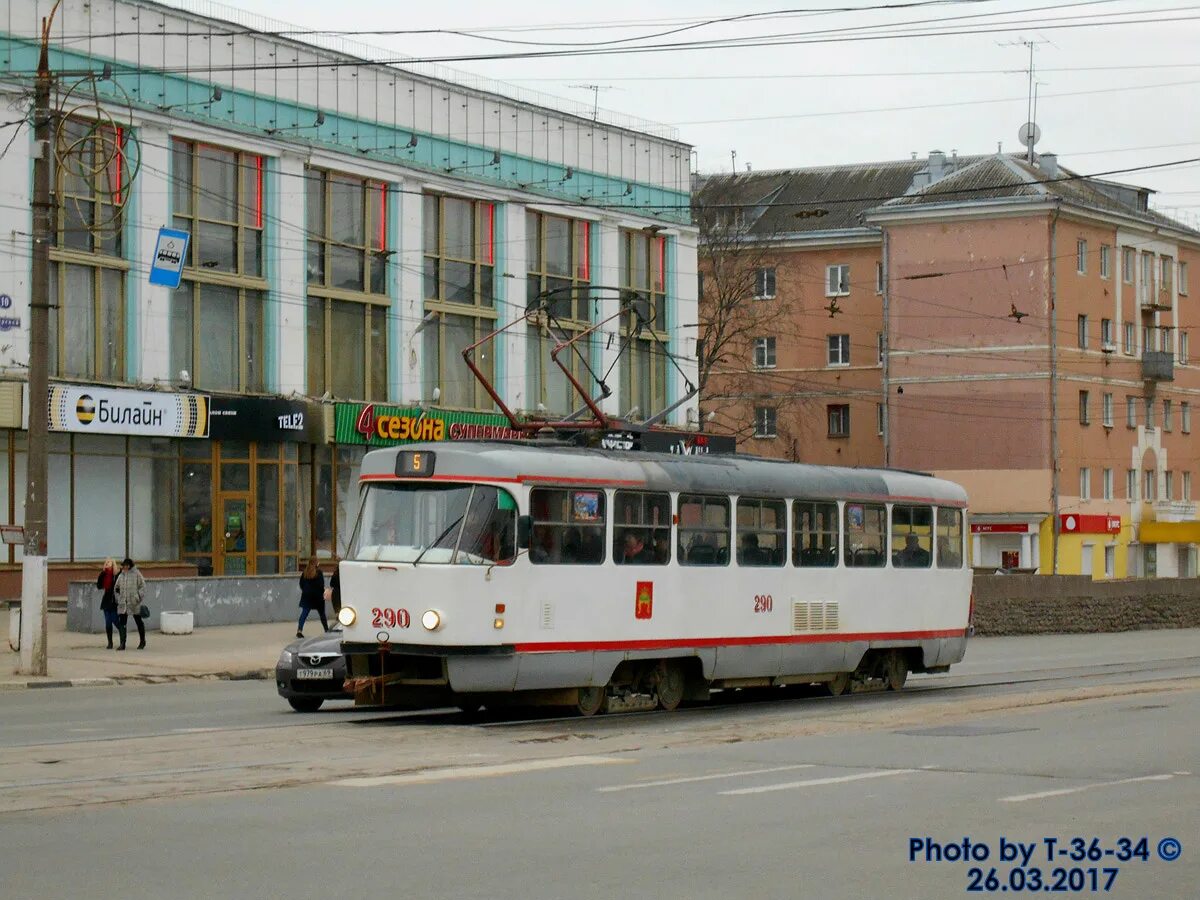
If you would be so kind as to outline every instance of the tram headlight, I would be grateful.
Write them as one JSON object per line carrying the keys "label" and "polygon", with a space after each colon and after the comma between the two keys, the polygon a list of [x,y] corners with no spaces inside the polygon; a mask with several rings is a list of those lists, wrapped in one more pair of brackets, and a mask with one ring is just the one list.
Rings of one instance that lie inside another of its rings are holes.
{"label": "tram headlight", "polygon": [[357,618],[356,610],[352,607],[348,606],[342,606],[337,613],[337,621],[344,627],[349,627],[353,625]]}
{"label": "tram headlight", "polygon": [[424,628],[429,631],[435,631],[441,627],[442,623],[442,616],[437,610],[429,609],[422,614],[421,621]]}

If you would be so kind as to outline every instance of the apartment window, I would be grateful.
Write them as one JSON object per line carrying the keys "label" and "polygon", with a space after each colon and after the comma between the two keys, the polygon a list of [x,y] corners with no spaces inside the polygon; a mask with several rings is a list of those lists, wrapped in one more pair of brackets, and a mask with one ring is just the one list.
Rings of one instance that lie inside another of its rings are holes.
{"label": "apartment window", "polygon": [[849,294],[850,288],[850,266],[846,264],[826,266],[826,297],[841,296]]}
{"label": "apartment window", "polygon": [[341,399],[387,399],[387,327],[388,193],[386,184],[313,168],[306,174],[306,213],[308,238],[307,385],[309,395],[319,396],[327,392]]}
{"label": "apartment window", "polygon": [[1110,265],[1111,247],[1105,243],[1100,246],[1100,277],[1107,280],[1110,276]]}
{"label": "apartment window", "polygon": [[1126,496],[1128,500],[1133,501],[1137,500],[1137,469],[1128,469],[1126,483]]}
{"label": "apartment window", "polygon": [[876,404],[877,410],[877,435],[883,435],[884,431],[884,406],[881,402]]}
{"label": "apartment window", "polygon": [[1080,275],[1086,273],[1087,245],[1087,241],[1080,238],[1077,242],[1077,271]]}
{"label": "apartment window", "polygon": [[1126,399],[1127,415],[1127,427],[1131,428],[1135,428],[1137,424],[1137,397],[1128,396]]}
{"label": "apartment window", "polygon": [[[462,363],[461,352],[494,330],[496,323],[494,296],[494,205],[488,202],[428,193],[423,198],[422,216],[424,277],[423,282],[425,322],[422,328],[422,357],[426,399],[432,402],[435,389],[439,392],[439,405],[462,409],[491,409],[492,400]],[[546,260],[535,253],[528,257],[531,268],[527,280],[531,300],[546,289]],[[476,354],[475,361],[488,378],[494,375],[491,351]],[[553,297],[570,303],[573,296],[569,293]],[[569,271],[565,283],[572,284]]]}
{"label": "apartment window", "polygon": [[1112,500],[1114,495],[1113,472],[1112,468],[1104,468],[1102,471],[1102,478],[1103,500]]}
{"label": "apartment window", "polygon": [[1184,295],[1188,295],[1188,263],[1180,261],[1178,265],[1178,293]]}
{"label": "apartment window", "polygon": [[882,295],[884,292],[884,266],[882,261],[876,263],[876,269],[875,288],[876,294]]}
{"label": "apartment window", "polygon": [[1135,327],[1133,322],[1123,322],[1123,352],[1127,355],[1133,355],[1135,352]]}
{"label": "apartment window", "polygon": [[776,339],[773,337],[764,337],[755,339],[754,350],[754,366],[757,368],[774,368],[776,364]]}
{"label": "apartment window", "polygon": [[[60,139],[72,147],[72,161],[56,165],[52,185],[51,227],[54,237],[50,250],[49,371],[51,376],[118,382],[125,379],[125,289],[128,264],[122,257],[124,204],[128,199],[128,175],[121,150],[127,145],[125,130],[72,119],[63,122]],[[110,157],[109,164],[93,172],[92,159],[100,161]]]}
{"label": "apartment window", "polygon": [[1088,316],[1080,314],[1077,318],[1077,340],[1079,348],[1086,349],[1088,345]]}
{"label": "apartment window", "polygon": [[845,404],[827,406],[828,437],[848,437],[850,433],[850,406]]}
{"label": "apartment window", "polygon": [[1154,333],[1150,326],[1142,326],[1142,344],[1143,352],[1148,351],[1152,351],[1155,349],[1153,341],[1153,337]]}
{"label": "apartment window", "polygon": [[1081,500],[1090,500],[1090,481],[1091,477],[1090,468],[1084,467],[1079,469],[1079,496]]}
{"label": "apartment window", "polygon": [[1186,471],[1182,473],[1182,495],[1181,499],[1185,501],[1190,501],[1192,498],[1192,490],[1191,488],[1192,480],[1190,471]]}
{"label": "apartment window", "polygon": [[193,385],[209,390],[264,391],[264,313],[267,285],[264,275],[264,158],[258,155],[177,139],[172,141],[174,225],[191,234],[183,284],[171,297],[171,371],[189,370]]}
{"label": "apartment window", "polygon": [[885,351],[884,340],[884,334],[880,331],[877,335],[877,362],[881,365],[883,364]]}
{"label": "apartment window", "polygon": [[1102,318],[1101,323],[1101,335],[1102,349],[1108,351],[1115,349],[1115,345],[1113,325],[1113,320],[1106,318]]}
{"label": "apartment window", "polygon": [[1121,248],[1121,257],[1122,279],[1124,283],[1132,284],[1134,279],[1135,252],[1133,248],[1127,247]]}
{"label": "apartment window", "polygon": [[755,299],[772,299],[776,297],[776,271],[775,267],[765,267],[756,269],[755,276]]}
{"label": "apartment window", "polygon": [[1090,392],[1082,389],[1079,393],[1079,420],[1080,424],[1086,425],[1090,423],[1090,413],[1089,408]]}
{"label": "apartment window", "polygon": [[1145,398],[1144,402],[1145,406],[1145,427],[1152,430],[1155,426],[1155,410],[1153,398]]}
{"label": "apartment window", "polygon": [[755,438],[775,438],[777,434],[777,409],[768,407],[755,407]]}
{"label": "apartment window", "polygon": [[1191,433],[1191,409],[1189,401],[1181,401],[1181,431],[1186,434]]}
{"label": "apartment window", "polygon": [[1163,423],[1163,430],[1169,432],[1173,430],[1172,400],[1168,399],[1164,399],[1162,403]]}
{"label": "apartment window", "polygon": [[1113,393],[1104,393],[1102,396],[1102,424],[1107,427],[1112,427],[1114,423]]}
{"label": "apartment window", "polygon": [[848,334],[827,335],[828,366],[849,365],[850,361],[850,343]]}
{"label": "apartment window", "polygon": [[1186,365],[1189,361],[1189,336],[1187,331],[1181,331],[1179,334],[1179,352],[1178,356],[1180,364]]}
{"label": "apartment window", "polygon": [[1161,350],[1170,353],[1174,353],[1174,332],[1169,328],[1165,327],[1159,330],[1161,334],[1160,341]]}
{"label": "apartment window", "polygon": [[1157,499],[1157,486],[1155,474],[1155,470],[1151,469],[1146,469],[1143,474],[1143,490],[1142,495],[1144,500],[1149,501],[1153,501]]}
{"label": "apartment window", "polygon": [[1161,294],[1171,295],[1173,286],[1174,258],[1167,256],[1159,257],[1160,269],[1159,290]]}
{"label": "apartment window", "polygon": [[[626,353],[622,354],[620,373],[620,394],[623,410],[637,406],[645,418],[667,406],[668,359],[666,350],[670,324],[667,319],[667,238],[638,230],[621,230],[619,240],[620,287],[636,292],[643,307],[640,318],[634,310],[621,319],[621,337],[629,343]],[[768,270],[773,273],[768,286],[774,296],[773,268]]]}
{"label": "apartment window", "polygon": [[1147,302],[1153,289],[1153,263],[1154,257],[1152,253],[1144,252],[1141,255],[1141,266],[1139,292],[1142,302]]}
{"label": "apartment window", "polygon": [[1164,473],[1164,494],[1163,499],[1168,501],[1173,500],[1173,491],[1174,483],[1173,472],[1169,470]]}

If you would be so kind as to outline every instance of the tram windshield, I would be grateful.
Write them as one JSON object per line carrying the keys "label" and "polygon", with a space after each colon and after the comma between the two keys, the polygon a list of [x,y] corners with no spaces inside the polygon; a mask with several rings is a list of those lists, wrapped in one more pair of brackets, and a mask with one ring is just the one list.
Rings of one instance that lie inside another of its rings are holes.
{"label": "tram windshield", "polygon": [[387,483],[375,483],[367,486],[351,547],[350,558],[355,560],[400,562],[418,564],[488,565],[514,559],[517,504],[507,491],[487,485]]}

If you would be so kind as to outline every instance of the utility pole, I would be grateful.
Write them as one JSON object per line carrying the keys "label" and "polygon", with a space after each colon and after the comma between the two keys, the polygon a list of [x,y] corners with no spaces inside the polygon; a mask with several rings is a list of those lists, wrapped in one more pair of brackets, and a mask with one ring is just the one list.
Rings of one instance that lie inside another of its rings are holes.
{"label": "utility pole", "polygon": [[49,16],[43,19],[41,49],[35,85],[34,111],[33,237],[30,296],[28,444],[22,573],[20,668],[22,675],[47,675],[47,481],[49,281],[49,252],[51,239],[51,203],[52,129],[50,100],[53,81],[48,58],[51,21],[58,7],[56,3]]}

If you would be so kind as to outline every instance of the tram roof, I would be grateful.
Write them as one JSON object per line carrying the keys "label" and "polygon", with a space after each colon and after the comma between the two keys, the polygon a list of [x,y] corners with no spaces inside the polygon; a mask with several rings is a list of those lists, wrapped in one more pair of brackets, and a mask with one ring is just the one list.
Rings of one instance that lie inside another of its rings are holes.
{"label": "tram roof", "polygon": [[743,456],[711,455],[684,455],[639,451],[622,451],[529,442],[465,441],[459,442],[417,443],[371,451],[364,459],[361,472],[365,476],[394,476],[396,455],[404,450],[435,453],[435,476],[460,476],[464,478],[509,479],[527,483],[556,482],[685,492],[775,496],[818,499],[848,499],[872,497],[910,498],[965,506],[968,496],[960,485],[943,479],[901,470],[823,466]]}

